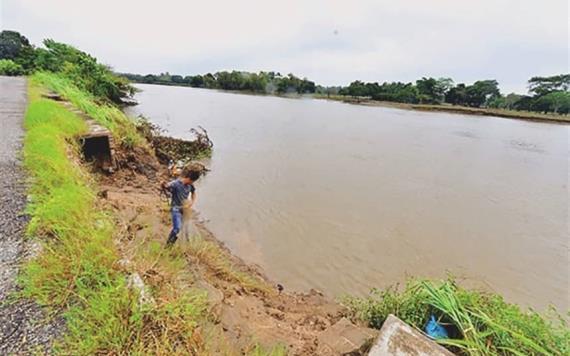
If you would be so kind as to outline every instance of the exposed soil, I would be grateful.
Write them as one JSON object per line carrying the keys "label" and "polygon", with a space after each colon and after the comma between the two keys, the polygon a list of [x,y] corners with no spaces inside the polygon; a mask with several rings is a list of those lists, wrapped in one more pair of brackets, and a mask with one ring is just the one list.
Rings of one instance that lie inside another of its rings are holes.
{"label": "exposed soil", "polygon": [[[192,256],[186,255],[187,263],[185,270],[188,274],[179,278],[178,288],[196,287],[208,290],[214,317],[213,327],[206,333],[210,335],[210,353],[217,353],[243,354],[255,343],[267,346],[279,344],[286,345],[290,355],[329,355],[338,354],[334,350],[319,344],[319,335],[341,319],[346,313],[345,308],[314,290],[307,294],[280,292],[278,286],[267,279],[259,268],[248,265],[234,255],[218,241],[194,215],[193,220],[202,237],[219,245],[225,257],[232,262],[234,267],[255,277],[270,288],[269,292],[252,291],[245,288],[238,282],[228,280]],[[160,193],[160,183],[171,178],[165,165],[160,165],[154,156],[148,154],[136,157],[148,167],[144,175],[133,164],[133,169],[122,169],[112,175],[99,175],[101,202],[115,211],[121,236],[119,245],[125,260],[131,259],[136,248],[155,240],[164,245],[170,229],[167,198]],[[152,285],[161,282],[160,272],[146,267],[138,271],[146,284]],[[184,244],[183,238],[179,238],[175,245]]]}

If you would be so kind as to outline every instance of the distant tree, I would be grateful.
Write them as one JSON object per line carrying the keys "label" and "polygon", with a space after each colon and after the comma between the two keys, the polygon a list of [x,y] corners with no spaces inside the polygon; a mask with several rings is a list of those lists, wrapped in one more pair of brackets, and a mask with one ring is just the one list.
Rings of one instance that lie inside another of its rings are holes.
{"label": "distant tree", "polygon": [[245,85],[246,90],[249,90],[254,92],[263,93],[265,92],[267,83],[267,79],[265,75],[262,73],[258,74],[254,73],[251,73],[247,78]]}
{"label": "distant tree", "polygon": [[183,81],[186,84],[190,85],[192,80],[193,76],[184,76]]}
{"label": "distant tree", "polygon": [[342,95],[347,95],[355,97],[364,97],[369,96],[369,87],[367,88],[365,84],[361,81],[358,80],[351,82],[348,87],[342,89],[341,92]]}
{"label": "distant tree", "polygon": [[466,105],[467,99],[467,88],[465,84],[461,83],[456,86],[452,88],[446,93],[445,97],[445,101],[448,103],[455,105]]}
{"label": "distant tree", "polygon": [[171,76],[169,72],[164,72],[166,73],[160,73],[157,77],[157,81],[159,82],[166,83],[171,82]]}
{"label": "distant tree", "polygon": [[419,99],[421,103],[436,104],[440,102],[440,89],[438,86],[438,81],[434,78],[429,78],[423,77],[416,81],[416,86],[418,90],[419,94]]}
{"label": "distant tree", "polygon": [[301,94],[310,93],[314,93],[316,89],[316,86],[314,82],[309,80],[305,77],[300,83],[298,87],[297,92]]}
{"label": "distant tree", "polygon": [[31,48],[29,41],[26,37],[15,31],[5,30],[0,33],[0,59],[8,59],[13,60],[17,58],[20,54],[23,49],[27,47]]}
{"label": "distant tree", "polygon": [[23,70],[29,70],[33,68],[35,56],[35,50],[26,37],[15,31],[5,30],[0,33],[0,59],[7,59],[12,60],[17,64],[21,66]]}
{"label": "distant tree", "polygon": [[142,83],[147,83],[149,84],[157,82],[157,78],[156,76],[151,74],[148,74],[144,76],[142,81],[144,82]]}
{"label": "distant tree", "polygon": [[173,75],[171,76],[171,80],[173,83],[180,84],[185,83],[184,78],[182,76],[178,75]]}
{"label": "distant tree", "polygon": [[567,91],[554,91],[547,94],[541,96],[535,99],[535,102],[533,107],[535,111],[550,112],[565,114],[568,114],[570,111],[570,93]]}
{"label": "distant tree", "polygon": [[533,77],[528,81],[529,85],[529,92],[535,95],[540,96],[545,95],[552,92],[559,91],[568,91],[570,87],[570,74],[563,74],[547,77]]}
{"label": "distant tree", "polygon": [[483,106],[496,97],[500,95],[500,91],[498,87],[498,82],[495,80],[483,80],[481,81],[477,81],[472,85],[466,88],[466,101],[467,105],[474,107],[479,107]]}
{"label": "distant tree", "polygon": [[520,97],[520,99],[513,104],[513,108],[516,110],[525,111],[531,111],[533,110],[534,100],[531,96],[524,95]]}
{"label": "distant tree", "polygon": [[204,87],[207,88],[212,88],[210,89],[218,88],[215,76],[213,74],[209,73],[207,73],[207,74],[203,76]]}
{"label": "distant tree", "polygon": [[201,75],[198,75],[190,77],[190,81],[189,84],[193,87],[204,87],[204,79]]}
{"label": "distant tree", "polygon": [[517,104],[524,96],[512,93],[505,96],[500,95],[489,101],[488,106],[494,108],[504,109],[509,110],[515,110]]}
{"label": "distant tree", "polygon": [[443,103],[445,100],[445,96],[454,85],[454,81],[450,78],[438,78],[436,82],[435,88],[435,92],[438,104],[439,103]]}
{"label": "distant tree", "polygon": [[379,86],[371,86],[375,91],[371,94],[371,98],[374,100],[395,102],[410,103],[419,103],[419,94],[417,88],[411,83],[403,83],[399,82],[393,83],[386,83],[386,82]]}

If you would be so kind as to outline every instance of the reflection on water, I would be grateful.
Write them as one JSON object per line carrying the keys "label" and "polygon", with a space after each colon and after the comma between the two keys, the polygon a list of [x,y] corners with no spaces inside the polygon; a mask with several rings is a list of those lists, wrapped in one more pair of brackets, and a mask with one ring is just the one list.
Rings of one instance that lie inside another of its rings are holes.
{"label": "reflection on water", "polygon": [[568,126],[494,118],[418,112],[350,105],[333,102],[243,95],[196,89],[141,85],[143,92],[137,95],[140,105],[131,110],[144,114],[176,136],[185,137],[189,128],[201,125],[207,129],[215,144],[210,173],[199,185],[198,209],[212,231],[242,258],[263,266],[270,277],[291,289],[302,290],[314,287],[333,295],[345,293],[365,294],[371,287],[382,287],[404,280],[407,275],[442,277],[448,272],[467,278],[467,283],[499,291],[509,300],[542,309],[550,302],[567,311],[569,286],[568,195]]}

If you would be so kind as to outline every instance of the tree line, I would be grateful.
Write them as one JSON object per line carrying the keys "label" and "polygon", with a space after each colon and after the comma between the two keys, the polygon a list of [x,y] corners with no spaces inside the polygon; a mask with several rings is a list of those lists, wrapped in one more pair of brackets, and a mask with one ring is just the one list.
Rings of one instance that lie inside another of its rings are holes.
{"label": "tree line", "polygon": [[338,90],[337,94],[347,96],[368,98],[373,100],[417,104],[446,104],[466,106],[480,108],[494,108],[564,114],[570,113],[570,73],[544,77],[533,77],[528,80],[529,95],[523,95],[512,93],[504,96],[500,91],[498,82],[494,80],[484,80],[476,81],[470,85],[459,83],[455,85],[453,80],[449,78],[421,78],[414,83],[386,82],[382,84],[358,81],[354,81],[349,85]]}
{"label": "tree line", "polygon": [[275,71],[253,73],[241,71],[220,71],[212,74],[181,76],[167,73],[142,75],[129,73],[115,74],[111,68],[98,62],[96,58],[69,45],[48,39],[43,41],[44,48],[32,46],[26,37],[15,31],[5,31],[0,32],[0,75],[17,75],[28,74],[39,70],[59,72],[72,81],[79,87],[89,92],[98,98],[115,103],[122,103],[136,91],[129,81],[141,83],[178,85],[212,89],[233,90],[269,94],[284,94],[288,93],[336,95],[382,101],[417,104],[457,105],[481,108],[494,108],[564,114],[570,114],[570,74],[562,74],[544,77],[533,77],[528,80],[529,91],[527,95],[513,93],[505,95],[500,92],[498,82],[492,79],[476,81],[472,84],[456,83],[450,78],[438,78],[424,77],[413,82],[404,83],[400,82],[371,82],[355,81],[344,87],[324,87],[306,78],[301,78],[292,74],[284,75]]}
{"label": "tree line", "polygon": [[163,73],[157,75],[151,74],[143,75],[127,73],[119,74],[134,82],[150,84],[179,85],[200,88],[217,89],[239,91],[243,91],[268,94],[284,94],[289,93],[306,94],[315,93],[316,89],[315,83],[305,78],[300,78],[292,74],[284,75],[278,72],[263,72],[256,73],[241,71],[221,71],[214,73],[209,73],[202,75],[192,75],[186,76]]}
{"label": "tree line", "polygon": [[372,100],[416,104],[455,105],[479,108],[494,108],[564,114],[570,113],[570,74],[563,74],[546,77],[533,77],[528,80],[529,95],[511,94],[503,95],[496,80],[479,80],[470,85],[463,83],[455,84],[451,78],[438,78],[424,77],[414,82],[385,82],[381,84],[373,82],[354,81],[345,87],[323,87],[305,78],[301,79],[292,74],[285,76],[276,71],[255,73],[239,71],[222,71],[212,74],[183,76],[166,73],[145,75],[125,73],[121,75],[135,82],[142,83],[187,86],[201,88],[241,91],[270,94],[279,94],[288,93],[309,94],[313,93],[371,99]]}
{"label": "tree line", "polygon": [[43,41],[43,48],[33,46],[26,37],[15,31],[3,30],[0,34],[0,75],[21,75],[30,74],[36,71],[44,71],[57,72],[74,83],[78,87],[90,93],[98,99],[118,104],[123,103],[125,99],[129,99],[134,94],[135,89],[127,79],[115,75],[111,68],[98,62],[96,58],[69,45],[49,39]]}

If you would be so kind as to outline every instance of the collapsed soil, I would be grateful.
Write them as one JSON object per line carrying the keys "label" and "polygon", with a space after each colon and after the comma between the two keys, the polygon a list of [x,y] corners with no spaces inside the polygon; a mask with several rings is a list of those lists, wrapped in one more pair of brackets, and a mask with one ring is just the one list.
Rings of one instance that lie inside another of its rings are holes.
{"label": "collapsed soil", "polygon": [[[307,294],[284,291],[266,278],[258,267],[251,266],[232,254],[193,214],[193,221],[203,238],[218,245],[224,256],[237,269],[252,276],[270,288],[264,292],[246,289],[238,282],[229,280],[192,255],[185,255],[184,275],[177,277],[178,289],[197,287],[207,290],[212,303],[213,325],[205,334],[218,336],[210,336],[210,348],[208,353],[223,354],[243,354],[251,350],[251,346],[258,343],[267,347],[279,344],[286,346],[290,355],[336,354],[331,350],[319,345],[319,335],[346,315],[347,309],[313,289]],[[154,155],[139,151],[136,157],[130,156],[132,162],[112,175],[99,175],[100,202],[114,211],[120,231],[118,245],[125,260],[133,259],[137,247],[154,241],[164,245],[170,230],[170,218],[167,198],[161,193],[160,184],[171,179],[167,167],[159,163]],[[159,269],[147,265],[137,271],[147,285],[160,283],[162,277]],[[176,253],[176,247],[188,243],[180,236],[173,250],[165,249],[166,253]]]}

